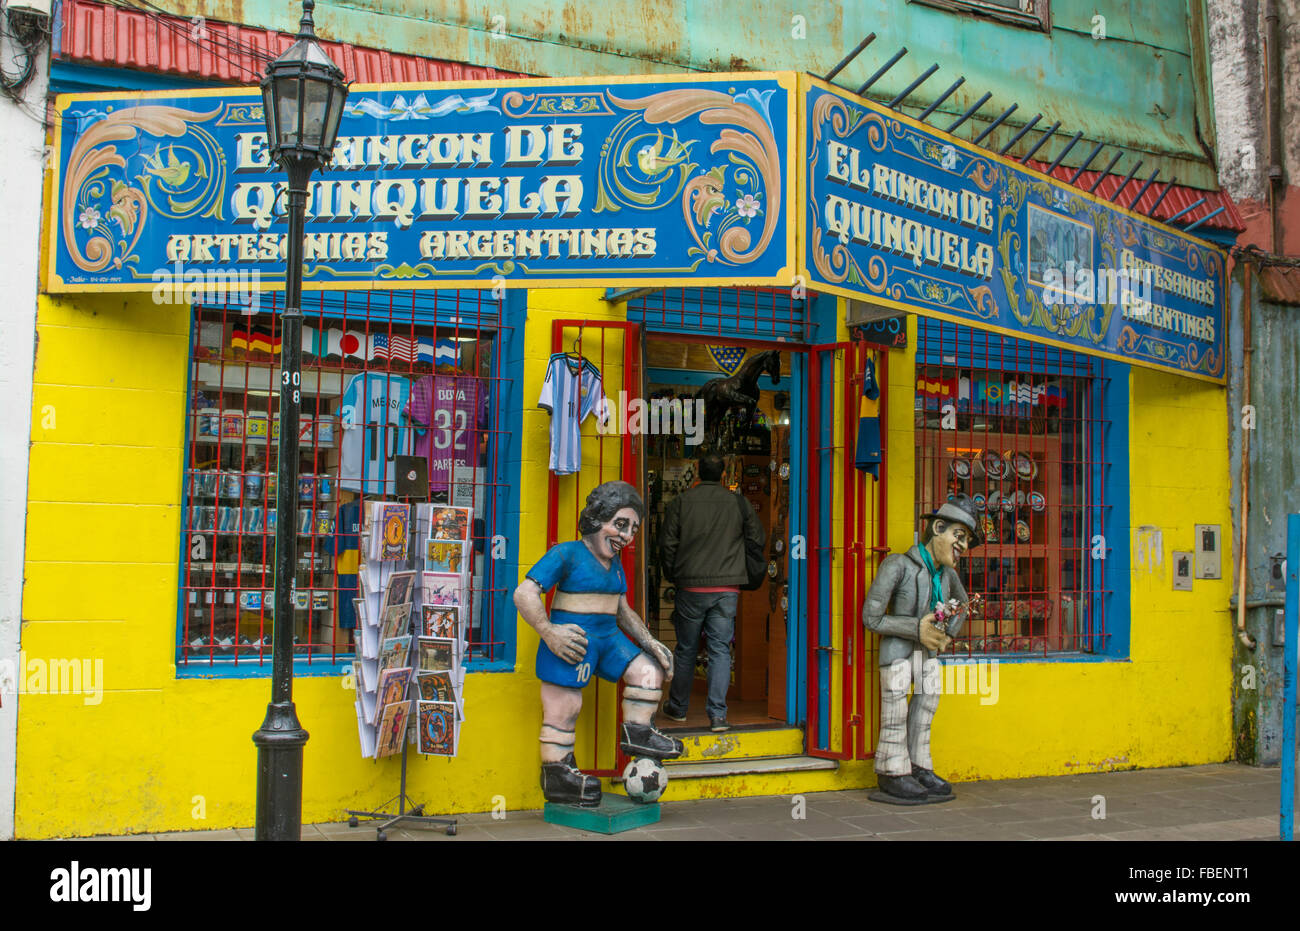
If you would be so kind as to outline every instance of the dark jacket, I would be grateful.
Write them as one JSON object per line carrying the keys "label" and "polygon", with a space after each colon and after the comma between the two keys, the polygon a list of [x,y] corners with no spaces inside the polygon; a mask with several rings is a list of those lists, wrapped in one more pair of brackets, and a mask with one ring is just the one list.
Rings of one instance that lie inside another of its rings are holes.
{"label": "dark jacket", "polygon": [[702,482],[671,500],[666,508],[660,547],[660,566],[666,578],[680,588],[727,586],[738,586],[747,583],[744,537],[752,540],[761,547],[765,544],[766,535],[753,509],[745,499],[718,482]]}
{"label": "dark jacket", "polygon": [[[899,659],[908,658],[915,649],[922,649],[926,659],[934,657],[935,653],[920,646],[920,618],[930,613],[928,605],[931,597],[930,573],[924,564],[919,545],[914,545],[904,554],[891,554],[883,560],[871,584],[863,605],[863,622],[869,629],[882,635],[878,665],[887,666]],[[956,572],[948,567],[940,567],[942,597],[945,601],[954,598],[963,603],[968,602],[968,596]],[[956,637],[966,622],[966,612],[962,611],[946,624],[948,636]]]}

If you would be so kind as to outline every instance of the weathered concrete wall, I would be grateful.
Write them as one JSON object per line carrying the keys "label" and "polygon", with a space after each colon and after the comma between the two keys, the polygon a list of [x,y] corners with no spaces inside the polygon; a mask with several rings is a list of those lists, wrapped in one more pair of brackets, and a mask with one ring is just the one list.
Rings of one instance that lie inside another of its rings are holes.
{"label": "weathered concrete wall", "polygon": [[[1234,729],[1237,758],[1244,763],[1275,764],[1281,759],[1282,648],[1273,644],[1274,615],[1284,598],[1268,591],[1269,556],[1286,551],[1286,514],[1300,512],[1300,414],[1296,404],[1295,376],[1300,370],[1300,309],[1260,303],[1258,283],[1253,287],[1251,404],[1254,408],[1254,428],[1250,430],[1250,473],[1246,569],[1247,629],[1258,644],[1253,651],[1237,642],[1234,655]],[[1232,426],[1232,503],[1234,524],[1240,525],[1241,452],[1244,429],[1242,378],[1230,383],[1229,404]],[[1243,341],[1239,268],[1233,287],[1233,325],[1228,337],[1233,350],[1231,370],[1241,372]],[[1225,578],[1236,578],[1236,566],[1224,568]],[[1233,555],[1239,559],[1239,539]]]}
{"label": "weathered concrete wall", "polygon": [[1273,244],[1269,204],[1269,154],[1265,43],[1265,0],[1208,0],[1211,55],[1213,62],[1214,111],[1219,137],[1220,181],[1238,204],[1248,228],[1238,241],[1282,254],[1300,256],[1300,0],[1277,0],[1282,68],[1283,101],[1282,114],[1283,170],[1287,187],[1281,205],[1283,242]]}

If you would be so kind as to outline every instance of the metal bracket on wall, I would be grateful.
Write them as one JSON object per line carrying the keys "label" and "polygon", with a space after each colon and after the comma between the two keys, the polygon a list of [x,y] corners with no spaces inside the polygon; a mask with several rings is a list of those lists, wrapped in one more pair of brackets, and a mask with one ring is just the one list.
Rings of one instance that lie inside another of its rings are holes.
{"label": "metal bracket on wall", "polygon": [[[997,150],[982,144],[1019,106],[1013,103],[976,135],[972,143],[1003,156],[1023,138],[1041,118],[1041,114],[1034,117],[1007,143]],[[1149,177],[1127,208],[1155,220],[1154,214],[1176,181],[1173,177],[1146,211],[1139,211],[1136,206],[1156,178],[1158,170]],[[905,46],[890,57],[857,89],[836,85],[861,96],[908,53]],[[939,69],[934,63],[883,106],[901,114],[899,107],[906,98]],[[876,34],[872,32],[821,79],[831,83],[875,40]],[[936,110],[966,79],[962,75],[915,119],[924,124]],[[992,93],[985,93],[945,130],[951,133],[976,114],[991,97]],[[1079,130],[1067,141],[1046,172],[1051,176],[1084,134]],[[1054,135],[1061,124],[1057,120],[1019,160],[1023,165]],[[1124,155],[1123,150],[1117,148],[1116,152],[1088,189],[1093,193]],[[1079,168],[1073,172],[1067,183],[1073,185],[1107,144],[1100,141]],[[1181,225],[1185,232],[1190,232],[1225,209],[1220,207],[1190,222],[1185,220]],[[1115,202],[1144,162],[1137,158],[1122,183],[1109,200]],[[1189,207],[1159,222],[1171,225],[1204,204],[1204,198]]]}

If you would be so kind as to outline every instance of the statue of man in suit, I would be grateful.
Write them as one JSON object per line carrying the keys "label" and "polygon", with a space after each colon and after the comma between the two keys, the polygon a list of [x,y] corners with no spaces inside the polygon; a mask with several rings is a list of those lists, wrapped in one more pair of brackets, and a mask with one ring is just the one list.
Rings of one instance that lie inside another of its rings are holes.
{"label": "statue of man in suit", "polygon": [[[955,570],[962,556],[971,547],[982,544],[975,507],[967,495],[957,495],[923,518],[922,542],[902,554],[892,554],[883,561],[864,601],[863,624],[880,635],[881,728],[874,762],[880,788],[889,801],[899,804],[925,804],[953,798],[951,785],[934,773],[930,750],[930,732],[941,689],[942,667],[936,654],[944,650],[966,622],[965,610],[937,624],[935,609],[953,598],[964,605],[969,598]],[[907,695],[910,686],[915,689],[909,704]]]}

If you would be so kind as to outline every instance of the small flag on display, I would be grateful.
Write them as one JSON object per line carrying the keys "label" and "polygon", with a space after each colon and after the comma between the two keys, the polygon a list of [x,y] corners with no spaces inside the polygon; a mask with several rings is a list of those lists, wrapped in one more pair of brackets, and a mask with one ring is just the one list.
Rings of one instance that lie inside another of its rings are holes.
{"label": "small flag on display", "polygon": [[745,347],[717,346],[710,345],[706,347],[710,355],[719,368],[728,376],[733,375],[739,368],[747,351]]}

